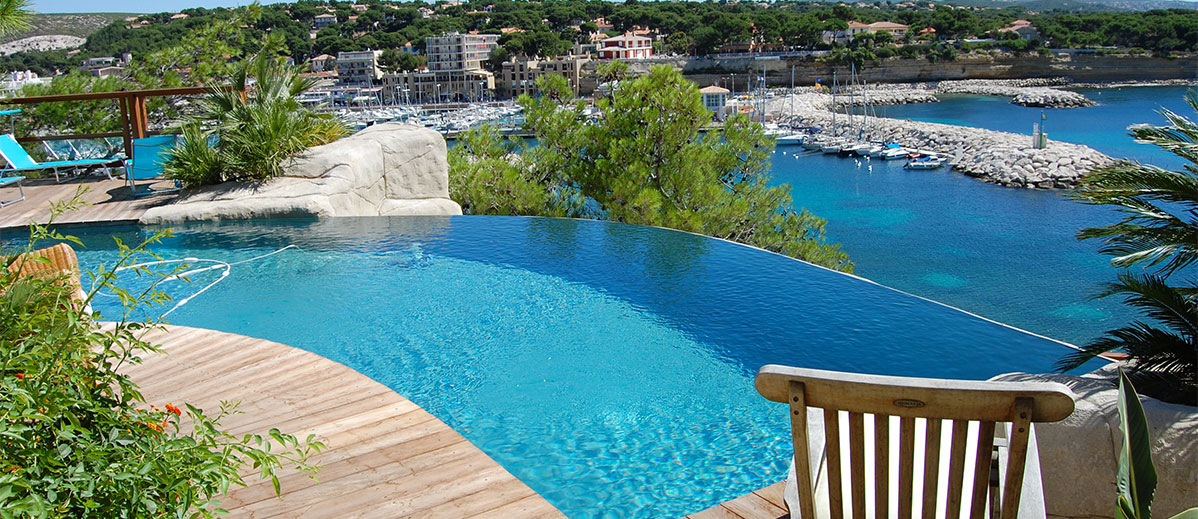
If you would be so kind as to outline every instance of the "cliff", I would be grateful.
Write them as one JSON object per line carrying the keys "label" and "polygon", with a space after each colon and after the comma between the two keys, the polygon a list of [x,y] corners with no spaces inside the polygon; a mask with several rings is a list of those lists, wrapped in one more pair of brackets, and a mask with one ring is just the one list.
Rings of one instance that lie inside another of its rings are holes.
{"label": "cliff", "polygon": [[[1184,55],[1174,58],[1157,57],[1145,54],[1103,54],[1081,50],[1058,50],[1048,55],[1022,54],[994,51],[963,54],[951,61],[930,61],[926,59],[891,58],[869,62],[857,70],[859,79],[871,83],[902,83],[970,79],[1064,78],[1074,82],[1149,81],[1198,78],[1198,55]],[[688,78],[702,85],[735,83],[738,91],[744,91],[748,72],[759,75],[764,71],[770,86],[790,86],[792,69],[796,85],[812,85],[819,77],[826,85],[831,82],[833,69],[846,74],[849,67],[844,65],[832,66],[821,62],[819,51],[761,59],[757,56],[716,57],[712,56],[655,58],[628,62],[632,73],[645,73],[652,65],[665,64],[681,69]],[[591,61],[587,67],[592,68],[603,62]]]}

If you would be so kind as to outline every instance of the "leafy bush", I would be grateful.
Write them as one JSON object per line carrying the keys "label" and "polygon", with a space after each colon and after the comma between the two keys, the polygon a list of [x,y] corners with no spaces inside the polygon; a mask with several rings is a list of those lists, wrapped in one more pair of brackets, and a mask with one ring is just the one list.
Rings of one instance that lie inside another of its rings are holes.
{"label": "leafy bush", "polygon": [[[285,161],[311,147],[333,141],[349,134],[348,129],[331,114],[319,114],[300,104],[295,97],[314,86],[314,80],[298,76],[298,68],[283,65],[265,52],[242,64],[235,73],[230,86],[217,86],[199,104],[200,113],[182,124],[183,138],[164,168],[167,174],[189,187],[228,181],[265,181],[282,174]],[[248,88],[250,78],[254,79],[252,90]]]}
{"label": "leafy bush", "polygon": [[[167,301],[155,288],[142,293],[125,292],[112,283],[116,267],[131,264],[145,246],[130,248],[119,243],[119,261],[93,275],[97,286],[80,301],[73,298],[75,286],[59,277],[19,277],[0,267],[0,518],[213,517],[220,514],[219,499],[232,485],[245,485],[240,472],[252,466],[279,491],[276,471],[286,463],[314,473],[308,457],[324,447],[310,436],[305,442],[273,429],[266,435],[233,436],[219,429],[221,420],[235,412],[235,405],[226,403],[213,413],[182,403],[161,402],[163,409],[143,402],[136,383],[120,372],[123,367],[140,361],[138,354],[160,350],[140,338],[152,322],[129,322],[125,317],[146,305]],[[125,304],[126,312],[117,322],[101,327],[98,318],[82,310],[100,288],[114,291]],[[34,225],[29,246],[43,239],[73,240]],[[31,260],[8,258],[0,264]],[[153,236],[146,244],[168,234],[164,232]]]}

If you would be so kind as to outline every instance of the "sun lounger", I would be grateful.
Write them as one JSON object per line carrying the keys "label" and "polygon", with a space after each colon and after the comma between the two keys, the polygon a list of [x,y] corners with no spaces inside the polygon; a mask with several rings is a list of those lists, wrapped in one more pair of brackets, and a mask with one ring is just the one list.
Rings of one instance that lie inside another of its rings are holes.
{"label": "sun lounger", "polygon": [[0,188],[11,184],[15,184],[19,193],[19,197],[10,200],[0,201],[0,208],[20,201],[25,200],[22,183],[25,177],[21,176],[5,177],[0,176]]}
{"label": "sun lounger", "polygon": [[0,174],[19,172],[50,170],[54,173],[56,181],[61,181],[59,171],[92,166],[101,166],[114,162],[111,158],[67,160],[63,161],[55,161],[39,163],[30,156],[11,134],[2,134],[0,138],[0,154],[7,163],[8,168],[3,170]]}

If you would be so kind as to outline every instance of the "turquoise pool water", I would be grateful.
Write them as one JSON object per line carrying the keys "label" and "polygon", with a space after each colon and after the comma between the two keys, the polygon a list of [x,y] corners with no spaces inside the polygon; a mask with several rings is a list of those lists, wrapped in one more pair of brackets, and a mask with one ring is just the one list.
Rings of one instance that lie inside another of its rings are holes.
{"label": "turquoise pool water", "polygon": [[[185,225],[153,251],[167,258],[197,257],[235,262],[294,245],[279,254],[233,267],[230,277],[172,314],[170,321],[280,341],[334,359],[397,390],[456,429],[571,517],[671,517],[701,510],[781,479],[790,451],[786,408],[766,402],[753,391],[752,374],[764,363],[779,363],[857,372],[980,379],[1008,371],[1046,371],[1067,350],[1062,345],[857,278],[740,245],[673,231],[591,221],[503,217],[406,218],[287,220]],[[87,246],[78,253],[83,266],[91,268],[114,259],[113,236],[134,243],[148,231],[130,226],[100,226],[73,230]],[[209,278],[197,275],[191,284],[177,283],[168,288],[177,299],[197,291]],[[103,297],[94,306],[111,318],[120,308]],[[135,288],[142,281],[124,276],[121,282]],[[19,243],[20,235],[9,233],[0,238]]]}

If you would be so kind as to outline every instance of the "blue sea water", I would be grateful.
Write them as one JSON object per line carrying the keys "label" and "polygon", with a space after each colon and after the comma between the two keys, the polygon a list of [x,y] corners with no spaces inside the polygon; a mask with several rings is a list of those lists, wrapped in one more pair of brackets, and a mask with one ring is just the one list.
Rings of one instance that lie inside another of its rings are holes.
{"label": "blue sea water", "polygon": [[[1100,284],[1114,280],[1116,273],[1094,240],[1083,242],[1074,237],[1081,228],[1112,223],[1118,218],[1111,209],[1083,205],[1066,199],[1060,191],[1005,188],[963,176],[950,170],[918,171],[904,170],[900,161],[861,161],[820,154],[803,154],[800,147],[778,147],[772,164],[773,183],[790,185],[795,203],[826,219],[829,238],[840,243],[856,263],[856,273],[877,282],[965,309],[995,320],[1076,344],[1085,344],[1109,330],[1129,323],[1138,316],[1116,298],[1094,299]],[[1180,159],[1157,148],[1137,143],[1126,134],[1125,127],[1137,123],[1165,124],[1164,118],[1153,112],[1162,105],[1190,118],[1193,114],[1184,101],[1184,87],[1127,87],[1120,89],[1084,90],[1099,106],[1084,108],[1045,110],[1051,138],[1089,145],[1115,157],[1126,157],[1172,169],[1180,168]],[[1041,110],[1011,105],[1005,97],[951,96],[939,103],[880,107],[880,115],[1031,134],[1031,124],[1040,120]]]}

